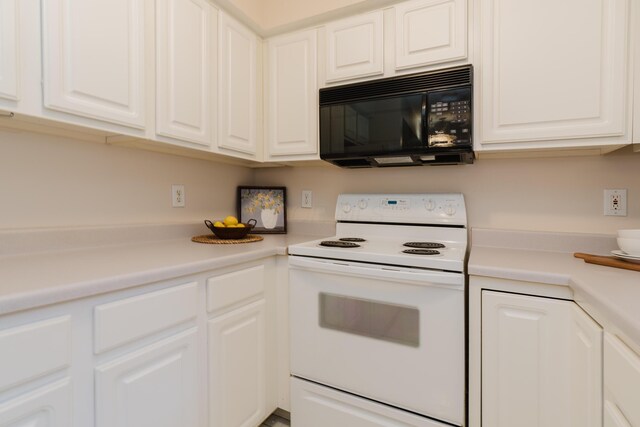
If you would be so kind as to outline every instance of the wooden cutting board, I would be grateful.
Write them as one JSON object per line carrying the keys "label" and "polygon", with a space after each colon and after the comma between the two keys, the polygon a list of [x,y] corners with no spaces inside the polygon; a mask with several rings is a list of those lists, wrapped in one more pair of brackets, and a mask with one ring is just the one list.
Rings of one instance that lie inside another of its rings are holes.
{"label": "wooden cutting board", "polygon": [[612,267],[625,269],[637,271],[640,271],[640,264],[630,262],[613,257],[609,256],[604,256],[594,255],[582,253],[574,253],[574,257],[583,259],[587,263],[595,264]]}

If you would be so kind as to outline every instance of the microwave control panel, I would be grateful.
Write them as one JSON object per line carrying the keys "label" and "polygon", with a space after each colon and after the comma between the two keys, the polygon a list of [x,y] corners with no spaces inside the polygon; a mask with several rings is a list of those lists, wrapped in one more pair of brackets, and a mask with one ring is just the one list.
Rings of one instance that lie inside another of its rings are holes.
{"label": "microwave control panel", "polygon": [[428,119],[427,124],[428,145],[430,148],[447,147],[461,147],[471,146],[472,142],[471,136],[472,120],[471,87],[465,87],[463,88],[450,89],[428,93],[426,106]]}

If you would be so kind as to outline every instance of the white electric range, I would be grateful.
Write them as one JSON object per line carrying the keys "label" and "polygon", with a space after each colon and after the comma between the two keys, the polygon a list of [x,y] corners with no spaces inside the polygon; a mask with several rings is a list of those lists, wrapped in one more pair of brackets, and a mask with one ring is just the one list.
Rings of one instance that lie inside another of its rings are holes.
{"label": "white electric range", "polygon": [[464,197],[460,194],[345,194],[339,196],[336,208],[336,236],[289,247],[292,398],[292,422],[294,427],[427,426],[465,425],[465,264],[467,244],[467,224]]}

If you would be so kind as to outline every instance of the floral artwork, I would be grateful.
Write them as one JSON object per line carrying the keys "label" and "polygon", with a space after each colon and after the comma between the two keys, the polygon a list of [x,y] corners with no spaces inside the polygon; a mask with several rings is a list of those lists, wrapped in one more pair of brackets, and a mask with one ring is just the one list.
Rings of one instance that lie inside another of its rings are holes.
{"label": "floral artwork", "polygon": [[258,222],[251,233],[286,233],[286,191],[285,187],[238,187],[238,217],[241,222],[245,223],[250,219],[254,219]]}

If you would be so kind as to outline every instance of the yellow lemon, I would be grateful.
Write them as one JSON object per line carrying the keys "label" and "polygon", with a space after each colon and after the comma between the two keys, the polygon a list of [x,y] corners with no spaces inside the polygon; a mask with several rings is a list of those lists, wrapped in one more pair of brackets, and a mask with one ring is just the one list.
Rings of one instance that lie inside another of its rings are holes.
{"label": "yellow lemon", "polygon": [[214,227],[225,227],[225,224],[221,223],[223,222],[217,221],[214,223]]}
{"label": "yellow lemon", "polygon": [[244,224],[240,223],[239,223],[235,226],[238,228],[244,228],[245,226]]}
{"label": "yellow lemon", "polygon": [[227,216],[223,221],[226,226],[237,225],[238,223],[238,219],[235,217],[231,216]]}
{"label": "yellow lemon", "polygon": [[237,225],[231,224],[230,224],[225,227],[229,228],[237,228]]}

